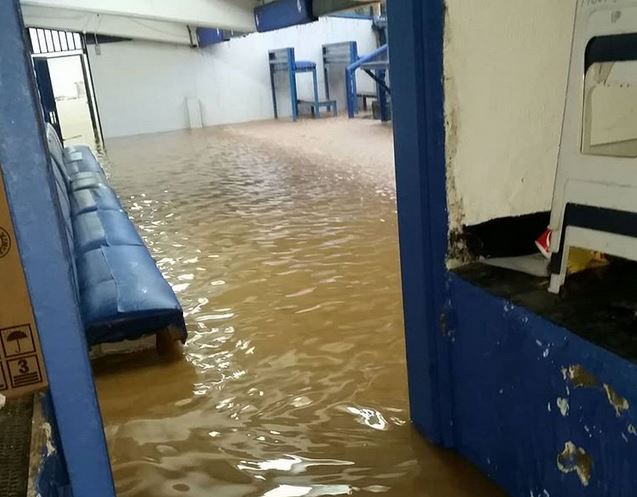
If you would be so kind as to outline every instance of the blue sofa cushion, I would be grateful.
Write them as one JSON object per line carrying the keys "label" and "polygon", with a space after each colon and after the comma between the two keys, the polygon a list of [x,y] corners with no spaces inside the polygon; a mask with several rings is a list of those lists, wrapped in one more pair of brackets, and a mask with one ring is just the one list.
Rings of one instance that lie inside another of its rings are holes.
{"label": "blue sofa cushion", "polygon": [[103,173],[103,169],[88,146],[68,146],[64,151],[65,166],[68,172],[72,175],[81,172],[90,172]]}
{"label": "blue sofa cushion", "polygon": [[[98,180],[104,184],[106,180],[103,170],[88,147],[71,147],[65,150],[62,145],[58,137],[56,132],[52,126],[47,125],[46,131],[48,146],[53,159],[54,165],[61,174],[67,186],[71,186],[75,182],[82,180]],[[78,148],[82,151],[74,153],[82,158],[74,161],[67,161],[68,157],[74,155],[68,151],[71,150]]]}
{"label": "blue sofa cushion", "polygon": [[68,246],[69,260],[86,330],[88,343],[92,345],[102,343],[136,339],[168,328],[185,342],[187,334],[181,307],[174,293],[159,271],[133,224],[125,213],[117,196],[107,183],[103,170],[88,147],[69,147],[65,151],[54,129],[47,125],[47,138],[51,154],[52,185],[55,189],[58,211]]}
{"label": "blue sofa cushion", "polygon": [[316,68],[316,63],[310,61],[296,60],[295,62],[295,66],[297,71],[309,71]]}
{"label": "blue sofa cushion", "polygon": [[55,184],[57,195],[58,204],[60,208],[59,210],[63,226],[70,255],[73,256],[74,252],[73,231],[71,215],[71,210],[64,186],[63,182],[59,182],[56,178]]}
{"label": "blue sofa cushion", "polygon": [[85,145],[68,145],[64,150],[65,161],[70,162],[84,161],[93,165],[93,167],[98,168],[94,170],[101,169],[101,168],[91,148]]}
{"label": "blue sofa cushion", "polygon": [[169,327],[178,330],[182,341],[186,341],[186,330],[181,307],[171,287],[165,280],[144,246],[117,246],[115,247],[104,247],[79,255],[77,261],[80,284],[81,303],[89,344],[136,339],[148,334],[152,334]]}
{"label": "blue sofa cushion", "polygon": [[105,176],[100,172],[86,171],[82,171],[84,172],[79,172],[71,174],[70,179],[72,184],[73,183],[83,180],[90,179],[98,180],[105,184],[107,183]]}
{"label": "blue sofa cushion", "polygon": [[73,191],[77,191],[83,189],[92,188],[96,188],[102,186],[108,186],[106,179],[102,175],[95,173],[82,173],[82,176],[74,179],[69,185],[68,190],[72,192]]}
{"label": "blue sofa cushion", "polygon": [[56,193],[57,201],[59,208],[58,212],[60,216],[64,239],[68,253],[69,261],[73,278],[73,283],[77,290],[77,279],[76,268],[74,262],[74,243],[71,208],[67,194],[66,185],[61,174],[53,160],[52,159],[51,169]]}
{"label": "blue sofa cushion", "polygon": [[75,216],[89,212],[93,212],[99,210],[122,210],[122,207],[116,195],[110,187],[103,185],[99,185],[94,188],[88,188],[72,191],[68,196],[72,215]]}
{"label": "blue sofa cushion", "polygon": [[78,160],[72,156],[75,154],[80,154],[82,159],[94,159],[94,154],[90,147],[83,145],[70,145],[65,148],[65,154],[67,155],[66,160]]}
{"label": "blue sofa cushion", "polygon": [[60,166],[64,166],[64,148],[54,128],[49,124],[47,124],[46,129],[46,134],[47,144],[52,157],[55,162]]}
{"label": "blue sofa cushion", "polygon": [[107,180],[102,172],[87,171],[71,173],[68,169],[65,164],[61,164],[53,159],[54,166],[60,174],[63,179],[67,189],[69,191],[93,186],[97,184],[107,184]]}
{"label": "blue sofa cushion", "polygon": [[106,246],[126,245],[137,246],[144,246],[143,242],[127,215],[123,211],[103,210],[76,215],[73,219],[73,227],[75,243],[76,256],[83,253]]}
{"label": "blue sofa cushion", "polygon": [[55,184],[60,210],[64,223],[71,227],[71,210],[67,193],[66,184],[62,175],[62,174],[54,161],[51,165],[51,170],[53,174],[53,179]]}

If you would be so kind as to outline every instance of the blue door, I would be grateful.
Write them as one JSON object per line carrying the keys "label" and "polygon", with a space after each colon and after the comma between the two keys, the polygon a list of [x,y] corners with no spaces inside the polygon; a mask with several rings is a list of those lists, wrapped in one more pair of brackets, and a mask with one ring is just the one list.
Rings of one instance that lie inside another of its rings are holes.
{"label": "blue door", "polygon": [[33,60],[38,89],[39,94],[45,121],[53,125],[61,140],[62,136],[56,102],[54,93],[47,59],[42,57],[34,57]]}

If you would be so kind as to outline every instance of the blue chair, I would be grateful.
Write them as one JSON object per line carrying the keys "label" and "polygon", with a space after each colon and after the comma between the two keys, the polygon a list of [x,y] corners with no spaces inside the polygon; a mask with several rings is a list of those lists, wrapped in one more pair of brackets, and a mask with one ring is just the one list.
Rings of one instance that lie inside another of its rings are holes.
{"label": "blue chair", "polygon": [[[276,93],[276,73],[285,71],[288,75],[293,121],[297,120],[299,116],[299,105],[308,106],[311,110],[312,116],[316,118],[320,118],[320,108],[324,107],[332,111],[333,115],[337,115],[337,105],[335,100],[320,100],[319,95],[316,63],[309,61],[296,61],[294,48],[284,48],[269,51],[269,63],[274,113],[274,117],[278,119],[278,107]],[[313,77],[313,100],[299,100],[297,90],[296,73],[311,72]]]}
{"label": "blue chair", "polygon": [[111,188],[99,163],[88,147],[69,147],[64,149],[54,128],[47,124],[47,139],[52,162],[53,183],[55,188],[78,300],[89,345],[130,340],[166,331],[173,337],[185,342],[187,335],[182,309],[172,289],[157,267],[135,227],[124,210],[116,194]]}

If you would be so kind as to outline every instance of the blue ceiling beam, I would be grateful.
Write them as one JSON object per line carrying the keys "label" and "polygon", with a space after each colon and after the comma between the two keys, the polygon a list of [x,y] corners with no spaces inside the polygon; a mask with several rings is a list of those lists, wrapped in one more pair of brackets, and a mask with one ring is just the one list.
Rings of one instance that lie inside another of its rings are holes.
{"label": "blue ceiling beam", "polygon": [[254,13],[256,27],[258,32],[266,32],[291,26],[309,23],[317,20],[312,11],[312,0],[276,0],[272,2],[255,8]]}

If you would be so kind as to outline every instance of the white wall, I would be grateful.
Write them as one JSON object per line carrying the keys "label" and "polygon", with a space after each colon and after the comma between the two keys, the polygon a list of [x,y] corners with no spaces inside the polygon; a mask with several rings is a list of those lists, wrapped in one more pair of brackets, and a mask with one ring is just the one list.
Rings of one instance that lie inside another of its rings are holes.
{"label": "white wall", "polygon": [[518,215],[550,209],[563,111],[575,6],[575,0],[447,0],[447,12],[445,40],[445,77],[450,227],[475,224],[494,218]]}
{"label": "white wall", "polygon": [[[101,55],[96,55],[93,47],[88,48],[99,109],[105,137],[112,137],[188,128],[186,97],[197,97],[201,102],[204,126],[273,118],[273,114],[267,50],[294,46],[297,60],[312,60],[317,62],[320,96],[324,97],[321,45],[353,40],[358,42],[359,53],[364,54],[373,50],[377,44],[369,20],[324,18],[314,23],[261,34],[253,34],[203,49],[198,49],[166,44],[138,41],[105,44],[101,46]],[[279,78],[281,88],[278,93],[280,116],[291,114],[287,81]],[[297,77],[300,98],[311,97],[311,73],[301,73]],[[338,97],[340,111],[345,112],[344,89],[342,85],[332,85],[333,97]],[[359,79],[361,89],[373,89],[373,83],[363,74]]]}
{"label": "white wall", "polygon": [[78,98],[78,84],[83,87],[84,83],[84,78],[82,68],[81,55],[75,55],[76,56],[54,57],[48,59],[48,63],[51,79],[54,94],[56,98]]}
{"label": "white wall", "polygon": [[101,55],[96,57],[93,46],[88,49],[96,96],[103,131],[106,138],[136,134],[157,132],[188,127],[188,122],[185,97],[198,95],[194,69],[201,59],[194,50],[183,46],[137,41],[107,44],[101,45]]}

